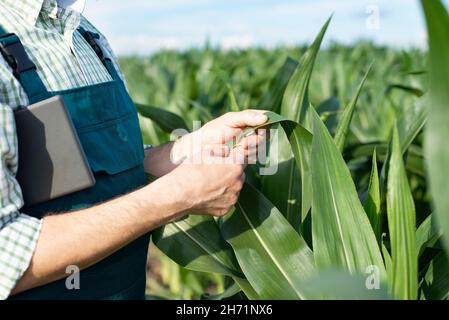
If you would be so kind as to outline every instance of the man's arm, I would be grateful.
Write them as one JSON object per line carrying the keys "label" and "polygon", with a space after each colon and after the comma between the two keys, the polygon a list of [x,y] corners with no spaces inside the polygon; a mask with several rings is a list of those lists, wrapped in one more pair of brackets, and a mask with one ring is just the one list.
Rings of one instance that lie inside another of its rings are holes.
{"label": "man's arm", "polygon": [[236,203],[238,194],[242,187],[244,166],[236,163],[218,164],[213,159],[200,164],[182,164],[169,174],[138,190],[105,203],[83,210],[47,216],[43,218],[42,229],[29,267],[22,278],[18,282],[12,293],[16,293],[63,278],[67,265],[75,265],[83,269],[101,260],[140,236],[155,228],[188,214],[205,214],[221,216],[227,213],[232,205]]}
{"label": "man's arm", "polygon": [[[20,213],[19,210],[23,205],[23,201],[22,196],[18,182],[14,177],[17,170],[17,143],[13,112],[10,106],[1,102],[0,96],[0,299],[7,298],[15,284],[28,267],[34,251],[41,228],[41,221],[33,217]],[[6,89],[2,80],[2,65],[0,62],[0,90]]]}
{"label": "man's arm", "polygon": [[173,141],[145,150],[145,159],[144,161],[145,171],[155,177],[161,177],[165,175],[170,172],[177,167],[178,163],[174,161],[171,161],[172,154],[176,148],[175,146],[181,142],[179,141]]}
{"label": "man's arm", "polygon": [[14,289],[13,294],[63,278],[67,265],[77,265],[81,270],[94,264],[149,231],[169,222],[183,214],[182,196],[178,197],[179,203],[172,197],[174,186],[167,185],[170,179],[160,179],[148,186],[129,194],[94,207],[74,212],[47,216],[43,218],[41,231],[35,252],[29,267]]}

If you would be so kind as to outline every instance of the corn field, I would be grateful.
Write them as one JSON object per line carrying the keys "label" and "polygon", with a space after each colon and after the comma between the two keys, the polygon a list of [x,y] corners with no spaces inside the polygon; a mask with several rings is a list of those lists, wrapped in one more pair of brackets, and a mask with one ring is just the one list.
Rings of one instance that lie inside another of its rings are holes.
{"label": "corn field", "polygon": [[122,57],[120,61],[132,96],[138,106],[145,143],[158,144],[168,141],[172,130],[180,128],[192,131],[194,121],[206,122],[227,112],[253,108],[266,110],[269,118],[268,128],[278,128],[278,150],[267,148],[268,163],[277,167],[276,175],[259,175],[260,163],[246,169],[246,184],[234,209],[222,219],[194,215],[154,231],[151,239],[157,248],[150,251],[159,274],[149,276],[150,295],[165,298],[244,299],[447,299],[449,291],[449,238],[445,235],[449,229],[449,199],[447,191],[449,152],[449,15],[439,0],[422,0],[422,8],[427,22],[429,51],[416,49],[404,51],[363,42],[348,47],[333,43],[321,49],[328,28],[332,28],[332,19],[327,20],[310,46],[224,51],[209,47],[182,52],[164,51],[147,58]]}

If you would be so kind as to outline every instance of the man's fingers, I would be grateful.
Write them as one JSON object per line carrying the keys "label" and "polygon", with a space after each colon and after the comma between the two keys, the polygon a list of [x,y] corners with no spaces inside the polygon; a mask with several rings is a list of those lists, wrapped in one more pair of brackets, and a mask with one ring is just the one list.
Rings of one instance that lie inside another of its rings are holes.
{"label": "man's fingers", "polygon": [[230,153],[230,148],[226,145],[215,145],[210,148],[211,153],[210,151],[211,156],[218,157],[228,157]]}
{"label": "man's fingers", "polygon": [[222,145],[218,144],[216,145],[211,145],[207,146],[202,150],[201,154],[201,158],[197,159],[197,163],[212,164],[221,164],[226,162],[224,160],[231,156],[231,152],[230,148],[226,145]]}
{"label": "man's fingers", "polygon": [[224,118],[228,126],[236,128],[241,128],[252,127],[262,125],[267,122],[268,118],[264,113],[266,111],[258,110],[243,110],[245,111],[227,113]]}
{"label": "man's fingers", "polygon": [[250,135],[245,137],[241,139],[238,145],[242,147],[245,150],[253,149],[257,148],[257,146],[259,142],[259,136],[254,134],[255,135]]}
{"label": "man's fingers", "polygon": [[270,129],[268,128],[261,128],[257,130],[257,135],[258,135],[260,140],[269,140],[270,138]]}
{"label": "man's fingers", "polygon": [[267,138],[266,133],[259,132],[256,134],[249,135],[241,139],[238,145],[242,147],[243,149],[248,150],[256,150],[260,147],[267,142]]}
{"label": "man's fingers", "polygon": [[247,154],[247,150],[246,150],[240,145],[237,146],[231,150],[230,155],[226,158],[229,162],[227,163],[238,164],[242,165],[245,167],[246,166]]}

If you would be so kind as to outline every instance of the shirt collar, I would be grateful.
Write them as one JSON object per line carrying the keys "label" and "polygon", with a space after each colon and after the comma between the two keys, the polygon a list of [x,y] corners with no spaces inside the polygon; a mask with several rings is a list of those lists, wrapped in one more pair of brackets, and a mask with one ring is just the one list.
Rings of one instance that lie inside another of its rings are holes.
{"label": "shirt collar", "polygon": [[[68,6],[68,8],[58,6],[58,0],[2,0],[8,8],[14,11],[21,16],[27,21],[32,24],[35,25],[40,15],[42,14],[51,18],[56,19],[60,17],[60,15],[67,16],[68,12],[72,12],[71,8],[75,2],[79,2],[79,0],[75,0],[71,1],[71,5]],[[80,12],[72,11],[77,14],[80,15]],[[84,0],[80,2],[84,4]],[[66,1],[63,3],[67,3],[70,1]]]}
{"label": "shirt collar", "polygon": [[84,10],[86,4],[86,0],[57,0],[58,6],[75,11],[79,13],[82,13]]}

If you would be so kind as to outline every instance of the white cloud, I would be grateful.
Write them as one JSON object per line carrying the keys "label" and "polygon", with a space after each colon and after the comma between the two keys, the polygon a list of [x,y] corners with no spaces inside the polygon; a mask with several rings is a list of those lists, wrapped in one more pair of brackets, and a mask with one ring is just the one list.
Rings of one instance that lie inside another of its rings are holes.
{"label": "white cloud", "polygon": [[235,49],[245,49],[250,47],[254,45],[255,44],[255,40],[254,36],[249,34],[244,34],[246,35],[235,35],[227,36],[222,39],[220,44],[221,48],[225,49],[225,50],[237,48]]}
{"label": "white cloud", "polygon": [[417,45],[420,47],[425,48],[427,47],[428,39],[428,35],[427,30],[423,29],[419,32],[418,41]]}
{"label": "white cloud", "polygon": [[183,46],[181,39],[174,37],[151,36],[147,35],[135,35],[131,36],[122,36],[114,37],[109,40],[116,53],[121,54],[146,54],[149,52],[153,52],[162,49],[179,49]]}
{"label": "white cloud", "polygon": [[113,14],[119,14],[124,11],[130,11],[141,12],[141,10],[156,12],[169,10],[175,8],[188,8],[202,6],[210,4],[214,2],[214,0],[125,0],[88,0],[86,8],[86,15],[97,15],[102,14],[106,15]]}
{"label": "white cloud", "polygon": [[[153,36],[146,35],[140,34],[142,35],[122,36],[118,36],[110,38],[109,41],[117,54],[130,55],[134,54],[143,55],[163,49],[186,49],[192,45],[192,40],[175,37]],[[232,35],[226,36],[220,39],[216,39],[212,42],[225,50],[236,49],[245,49],[257,44],[254,36],[250,34],[245,34],[241,35]],[[200,46],[204,44],[204,39],[197,38],[196,45]]]}

